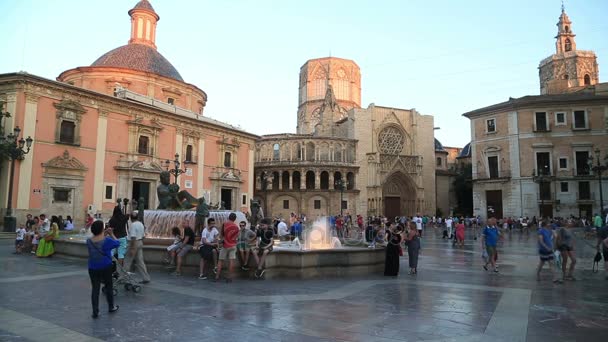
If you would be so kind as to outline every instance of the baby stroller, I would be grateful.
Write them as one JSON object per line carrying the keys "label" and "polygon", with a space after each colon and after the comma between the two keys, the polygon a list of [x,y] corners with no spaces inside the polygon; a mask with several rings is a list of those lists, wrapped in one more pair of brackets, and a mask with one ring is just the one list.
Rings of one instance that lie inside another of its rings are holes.
{"label": "baby stroller", "polygon": [[[128,272],[118,263],[116,258],[113,255],[112,260],[112,270],[114,279],[112,289],[114,297],[118,294],[118,287],[122,285],[126,291],[132,291],[136,293],[140,292],[142,288],[136,280],[132,277],[130,272]],[[105,286],[102,288],[102,292],[105,294],[107,290]]]}

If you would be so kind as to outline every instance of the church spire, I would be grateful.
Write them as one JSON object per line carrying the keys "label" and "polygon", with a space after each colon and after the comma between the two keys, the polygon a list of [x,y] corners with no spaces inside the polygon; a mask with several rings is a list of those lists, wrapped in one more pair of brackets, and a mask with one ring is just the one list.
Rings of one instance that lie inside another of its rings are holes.
{"label": "church spire", "polygon": [[160,18],[148,0],[140,0],[128,13],[131,18],[131,37],[128,44],[141,44],[148,45],[156,49],[155,41],[156,35],[156,28],[157,22]]}
{"label": "church spire", "polygon": [[564,4],[562,0],[561,14],[558,21],[557,25],[558,29],[558,33],[556,37],[556,53],[559,54],[563,54],[563,53],[576,50],[575,36],[571,29],[571,22],[568,16],[565,11]]}

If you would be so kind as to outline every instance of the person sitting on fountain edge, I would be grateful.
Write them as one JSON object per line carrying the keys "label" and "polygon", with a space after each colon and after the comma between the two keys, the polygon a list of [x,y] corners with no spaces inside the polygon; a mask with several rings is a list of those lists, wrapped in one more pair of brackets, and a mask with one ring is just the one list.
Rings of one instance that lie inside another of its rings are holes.
{"label": "person sitting on fountain edge", "polygon": [[258,231],[258,236],[260,237],[260,241],[258,247],[254,250],[252,254],[257,264],[257,269],[255,273],[256,278],[261,278],[265,271],[265,261],[268,254],[272,251],[274,242],[274,232],[272,222],[269,218],[263,218],[260,222],[260,228]]}

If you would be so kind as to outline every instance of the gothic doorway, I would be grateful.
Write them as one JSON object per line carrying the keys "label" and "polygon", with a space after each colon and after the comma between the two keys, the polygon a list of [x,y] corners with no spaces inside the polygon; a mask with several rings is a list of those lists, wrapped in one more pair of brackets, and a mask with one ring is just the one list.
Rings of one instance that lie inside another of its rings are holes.
{"label": "gothic doorway", "polygon": [[416,189],[410,177],[400,172],[396,172],[389,176],[383,184],[382,193],[384,206],[383,209],[385,217],[393,218],[397,216],[412,216],[416,214]]}

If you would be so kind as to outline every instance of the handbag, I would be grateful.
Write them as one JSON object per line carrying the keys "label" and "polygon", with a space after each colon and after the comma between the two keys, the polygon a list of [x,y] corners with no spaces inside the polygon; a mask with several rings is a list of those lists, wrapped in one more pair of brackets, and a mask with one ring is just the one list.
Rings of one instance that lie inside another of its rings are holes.
{"label": "handbag", "polygon": [[601,261],[602,257],[602,256],[600,252],[597,252],[593,260],[592,272],[594,273],[598,273],[599,271],[599,262]]}

